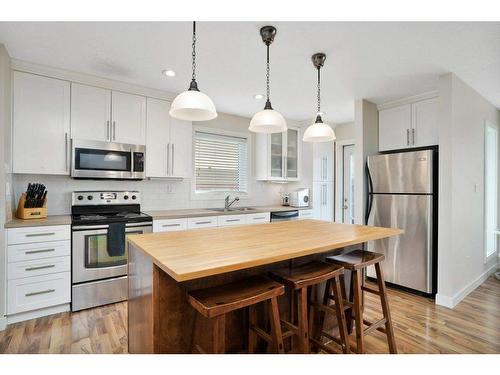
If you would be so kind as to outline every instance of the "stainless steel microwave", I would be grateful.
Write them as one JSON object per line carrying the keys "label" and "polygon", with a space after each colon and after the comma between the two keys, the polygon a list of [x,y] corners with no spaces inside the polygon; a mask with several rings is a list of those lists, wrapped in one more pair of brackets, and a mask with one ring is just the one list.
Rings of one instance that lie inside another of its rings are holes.
{"label": "stainless steel microwave", "polygon": [[146,147],[143,145],[137,145],[84,140],[72,140],[72,154],[71,177],[85,179],[122,179],[141,180],[145,178],[145,151]]}

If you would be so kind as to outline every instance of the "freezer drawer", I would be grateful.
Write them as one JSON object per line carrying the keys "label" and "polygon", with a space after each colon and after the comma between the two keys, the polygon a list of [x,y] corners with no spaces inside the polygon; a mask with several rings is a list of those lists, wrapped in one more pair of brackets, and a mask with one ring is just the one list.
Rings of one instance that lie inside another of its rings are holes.
{"label": "freezer drawer", "polygon": [[[426,293],[432,293],[432,204],[432,195],[394,195],[376,194],[372,196],[373,202],[368,221],[369,225],[388,227],[396,227],[405,230],[400,236],[369,242],[367,250],[385,254],[385,259],[382,265],[386,281]],[[375,277],[374,267],[369,267],[366,274],[371,277]]]}

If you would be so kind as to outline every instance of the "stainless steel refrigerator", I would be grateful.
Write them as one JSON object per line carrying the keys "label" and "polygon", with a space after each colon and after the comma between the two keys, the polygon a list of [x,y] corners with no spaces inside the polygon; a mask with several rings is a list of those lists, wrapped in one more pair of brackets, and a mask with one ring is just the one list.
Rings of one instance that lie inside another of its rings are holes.
{"label": "stainless steel refrigerator", "polygon": [[[382,265],[386,281],[397,285],[430,295],[435,294],[435,287],[434,254],[437,235],[437,222],[434,222],[437,208],[437,180],[435,172],[437,165],[437,150],[424,150],[369,156],[367,161],[369,186],[367,214],[366,218],[368,225],[387,227],[396,227],[406,231],[402,235],[382,240],[373,241],[368,244],[368,250],[385,254],[385,259]],[[375,271],[370,266],[366,274],[370,277],[375,277]]]}

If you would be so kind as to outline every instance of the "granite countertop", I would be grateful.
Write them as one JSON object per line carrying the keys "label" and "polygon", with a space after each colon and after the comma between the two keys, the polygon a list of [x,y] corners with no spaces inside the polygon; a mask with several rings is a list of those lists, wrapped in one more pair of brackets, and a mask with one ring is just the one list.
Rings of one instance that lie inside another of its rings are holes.
{"label": "granite countertop", "polygon": [[64,225],[71,225],[71,215],[53,215],[46,218],[40,219],[32,219],[26,220],[14,218],[9,221],[5,223],[4,228],[8,228],[31,227],[41,226]]}
{"label": "granite countertop", "polygon": [[[229,215],[248,214],[268,212],[288,211],[295,210],[312,209],[312,207],[301,207],[279,206],[251,206],[252,210],[244,211],[219,211],[207,208],[208,209],[183,209],[165,210],[145,211],[145,213],[151,216],[155,219],[173,219],[180,218],[199,217],[214,216]],[[238,208],[237,206],[233,208]]]}

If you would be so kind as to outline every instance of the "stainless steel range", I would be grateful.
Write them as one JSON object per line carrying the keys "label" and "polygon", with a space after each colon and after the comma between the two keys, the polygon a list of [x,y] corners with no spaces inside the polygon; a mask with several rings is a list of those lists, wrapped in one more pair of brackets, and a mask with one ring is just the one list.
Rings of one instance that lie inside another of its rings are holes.
{"label": "stainless steel range", "polygon": [[128,292],[127,269],[128,250],[126,244],[126,235],[152,232],[152,217],[140,212],[140,205],[141,197],[139,191],[78,191],[72,193],[72,312],[88,308],[126,300]]}

